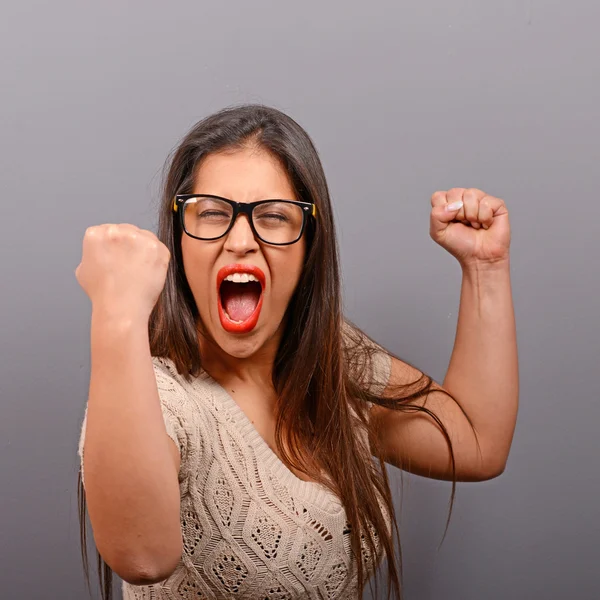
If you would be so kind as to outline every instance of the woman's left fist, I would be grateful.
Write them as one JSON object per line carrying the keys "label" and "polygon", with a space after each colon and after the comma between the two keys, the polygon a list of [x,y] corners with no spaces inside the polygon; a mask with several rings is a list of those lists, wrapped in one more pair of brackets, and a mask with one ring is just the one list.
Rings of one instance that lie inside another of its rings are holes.
{"label": "woman's left fist", "polygon": [[431,201],[432,207],[430,223],[430,234],[433,240],[457,258],[462,267],[486,264],[494,264],[509,260],[510,228],[508,211],[503,200],[489,195],[477,189],[454,188],[448,191],[439,191],[433,194]]}

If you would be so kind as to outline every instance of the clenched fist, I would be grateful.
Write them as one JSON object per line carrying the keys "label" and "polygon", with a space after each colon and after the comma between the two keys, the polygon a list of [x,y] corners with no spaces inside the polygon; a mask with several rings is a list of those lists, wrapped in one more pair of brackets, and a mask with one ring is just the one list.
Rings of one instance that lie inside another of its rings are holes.
{"label": "clenched fist", "polygon": [[463,267],[504,263],[508,260],[511,234],[507,207],[503,200],[489,195],[478,189],[454,188],[448,191],[437,191],[431,198],[430,232],[432,239],[457,258]]}
{"label": "clenched fist", "polygon": [[83,241],[82,259],[75,271],[76,278],[91,300],[93,308],[115,314],[148,318],[164,286],[170,258],[170,251],[153,233],[130,224],[104,224],[86,229]]}

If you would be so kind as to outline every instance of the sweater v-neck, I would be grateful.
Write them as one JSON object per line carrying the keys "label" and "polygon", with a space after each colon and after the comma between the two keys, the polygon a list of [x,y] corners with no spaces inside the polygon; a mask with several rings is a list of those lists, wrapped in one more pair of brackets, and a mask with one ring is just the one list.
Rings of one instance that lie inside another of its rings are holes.
{"label": "sweater v-neck", "polygon": [[224,406],[233,417],[237,428],[253,449],[258,461],[270,470],[277,479],[286,485],[290,492],[307,502],[323,506],[330,506],[332,502],[341,508],[341,503],[338,497],[324,485],[315,481],[307,481],[300,478],[292,472],[271,448],[239,405],[226,389],[204,370],[202,380],[210,385],[215,399]]}

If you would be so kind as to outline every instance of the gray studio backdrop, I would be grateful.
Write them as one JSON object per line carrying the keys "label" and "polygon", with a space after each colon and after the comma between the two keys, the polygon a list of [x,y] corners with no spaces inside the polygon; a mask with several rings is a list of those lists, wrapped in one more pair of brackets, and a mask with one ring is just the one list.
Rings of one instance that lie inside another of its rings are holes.
{"label": "gray studio backdrop", "polygon": [[[332,190],[340,236],[347,313],[380,342],[442,381],[454,341],[461,273],[454,260],[428,238],[429,198],[433,191],[456,186],[477,186],[508,201],[513,227],[512,268],[522,374],[521,407],[513,448],[505,474],[489,483],[459,484],[455,511],[446,540],[439,551],[451,485],[414,477],[406,479],[401,516],[407,599],[416,600],[597,599],[600,550],[599,391],[600,167],[600,3],[595,1],[487,0],[240,2],[85,2],[66,0],[60,3],[4,2],[0,11],[0,201],[1,205],[0,486],[0,596],[1,600],[85,599],[79,550],[76,503],[77,443],[89,382],[89,302],[74,278],[85,227],[105,222],[130,222],[153,230],[160,168],[169,151],[196,120],[225,105],[259,100],[285,110],[307,128],[320,150]],[[400,472],[389,468],[396,483]]]}

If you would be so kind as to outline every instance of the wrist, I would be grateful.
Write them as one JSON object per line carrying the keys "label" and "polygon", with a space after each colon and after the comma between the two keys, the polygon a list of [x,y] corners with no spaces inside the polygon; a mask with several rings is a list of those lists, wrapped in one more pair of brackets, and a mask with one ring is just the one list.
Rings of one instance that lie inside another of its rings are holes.
{"label": "wrist", "polygon": [[492,261],[471,260],[467,261],[461,261],[460,264],[463,274],[475,274],[479,276],[490,274],[510,272],[510,258],[508,256],[504,258]]}
{"label": "wrist", "polygon": [[148,325],[148,321],[140,314],[129,312],[109,311],[104,308],[96,307],[92,313],[90,340],[92,369],[107,369],[112,370],[116,373],[123,369],[127,369],[134,357],[150,356],[150,345]]}
{"label": "wrist", "polygon": [[466,288],[477,289],[480,296],[499,293],[504,293],[506,289],[510,289],[511,285],[510,265],[508,260],[501,263],[489,264],[471,264],[463,267],[462,274],[462,283]]}
{"label": "wrist", "polygon": [[132,330],[141,328],[147,331],[149,319],[149,315],[140,310],[123,309],[125,308],[103,305],[92,306],[92,315],[91,320],[93,329],[100,328],[108,333],[124,333]]}

